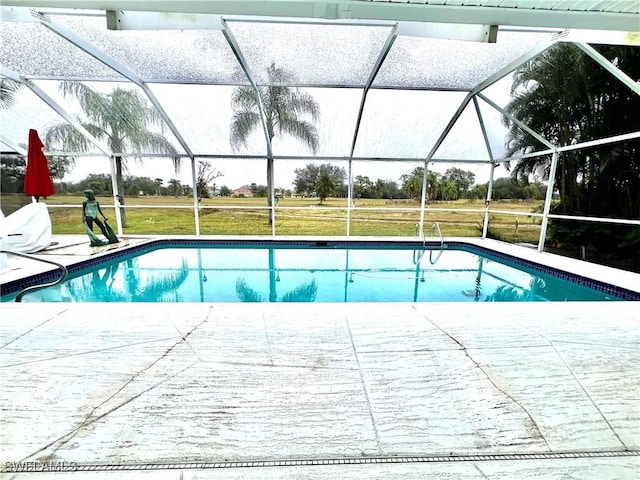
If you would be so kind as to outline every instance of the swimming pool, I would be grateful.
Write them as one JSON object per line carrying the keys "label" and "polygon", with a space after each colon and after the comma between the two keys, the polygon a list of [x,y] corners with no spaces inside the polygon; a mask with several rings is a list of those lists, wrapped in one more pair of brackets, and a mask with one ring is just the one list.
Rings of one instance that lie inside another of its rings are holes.
{"label": "swimming pool", "polygon": [[[338,242],[284,242],[278,243],[248,242],[156,241],[143,246],[79,264],[70,270],[70,277],[60,286],[27,294],[22,301],[107,302],[471,302],[504,301],[593,301],[634,299],[639,294],[505,255],[462,243],[448,242],[441,248],[440,244],[413,244]],[[16,297],[13,291],[1,299],[6,302]]]}

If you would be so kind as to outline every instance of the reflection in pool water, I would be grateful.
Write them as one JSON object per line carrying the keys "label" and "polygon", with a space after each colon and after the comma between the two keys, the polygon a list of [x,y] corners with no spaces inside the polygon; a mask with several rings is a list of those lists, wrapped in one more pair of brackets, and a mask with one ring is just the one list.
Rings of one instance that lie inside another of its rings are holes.
{"label": "reflection in pool water", "polygon": [[574,301],[595,300],[617,300],[610,295],[546,274],[525,269],[465,250],[446,249],[438,255],[416,255],[414,248],[402,247],[369,248],[263,247],[258,246],[244,247],[221,247],[157,248],[139,255],[115,261],[70,279],[57,289],[44,290],[25,296],[23,301],[176,302],[362,302]]}

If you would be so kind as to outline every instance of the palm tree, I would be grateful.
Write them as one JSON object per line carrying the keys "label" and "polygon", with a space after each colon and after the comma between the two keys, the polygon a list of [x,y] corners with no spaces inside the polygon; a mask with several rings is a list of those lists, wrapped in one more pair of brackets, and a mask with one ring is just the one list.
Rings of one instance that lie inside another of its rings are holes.
{"label": "palm tree", "polygon": [[[315,154],[319,145],[317,130],[313,123],[306,120],[304,116],[310,116],[312,121],[318,121],[320,114],[318,104],[311,95],[301,92],[298,88],[283,86],[291,83],[295,80],[292,74],[281,68],[277,68],[273,62],[267,70],[269,85],[258,87],[260,98],[263,106],[268,137],[271,142],[276,135],[287,134],[302,142]],[[232,107],[234,112],[231,124],[230,141],[232,147],[235,151],[241,146],[246,146],[249,137],[257,129],[261,128],[261,117],[255,90],[247,85],[235,89],[232,95]],[[272,207],[272,195],[273,187],[272,182],[273,158],[267,158],[267,171],[268,205]],[[270,213],[269,220],[270,225],[274,221]]]}
{"label": "palm tree", "polygon": [[449,180],[445,180],[442,186],[442,196],[445,201],[455,200],[458,198],[458,191],[457,187],[454,182]]}
{"label": "palm tree", "polygon": [[[120,197],[120,203],[124,205],[123,167],[128,159],[120,153],[128,150],[134,152],[165,153],[172,159],[176,172],[179,168],[180,161],[175,148],[163,135],[150,131],[150,127],[162,125],[162,119],[156,110],[148,105],[146,99],[136,92],[118,87],[108,94],[102,94],[78,81],[63,81],[60,85],[60,90],[64,97],[74,97],[79,101],[87,120],[79,122],[83,127],[96,138],[106,142],[112,152],[116,153],[116,180]],[[63,150],[83,152],[90,148],[90,141],[68,123],[61,123],[48,128],[44,135],[46,146],[60,146]],[[121,207],[122,226],[127,226],[125,209]]]}
{"label": "palm tree", "polygon": [[168,183],[169,185],[169,189],[171,190],[175,197],[179,196],[179,195],[182,191],[182,186],[180,180],[176,179],[170,179]]}
{"label": "palm tree", "polygon": [[15,93],[24,85],[9,79],[0,79],[0,109],[7,109],[12,107],[15,103]]}
{"label": "palm tree", "polygon": [[334,182],[330,175],[326,172],[323,172],[318,179],[316,186],[316,193],[319,198],[321,204],[329,196],[335,193],[336,187]]}
{"label": "palm tree", "polygon": [[161,191],[162,185],[164,181],[163,179],[158,177],[154,179],[154,184],[156,185],[157,191],[157,195],[159,196],[161,195]]}
{"label": "palm tree", "polygon": [[[512,99],[506,108],[509,112],[543,137],[560,146],[565,146],[584,137],[584,120],[589,114],[589,107],[586,101],[590,93],[587,80],[588,75],[587,70],[594,67],[587,62],[584,54],[574,45],[559,45],[516,70],[513,77],[514,81],[511,88]],[[564,203],[567,208],[569,199],[573,198],[576,190],[578,171],[578,154],[563,154],[558,171],[557,186]],[[540,142],[504,116],[503,123],[509,128],[506,156],[538,150],[544,148]],[[544,178],[548,176],[552,157],[548,155],[519,160],[512,171],[512,177],[526,184],[530,175],[542,169]]]}

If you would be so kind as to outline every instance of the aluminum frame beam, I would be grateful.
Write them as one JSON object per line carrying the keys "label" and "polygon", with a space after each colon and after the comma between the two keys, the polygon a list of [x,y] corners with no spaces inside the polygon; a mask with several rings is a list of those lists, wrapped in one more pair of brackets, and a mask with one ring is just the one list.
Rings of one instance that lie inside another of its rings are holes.
{"label": "aluminum frame beam", "polygon": [[628,87],[639,96],[640,94],[640,84],[635,81],[612,63],[588,44],[578,42],[574,44],[611,74],[618,80]]}
{"label": "aluminum frame beam", "polygon": [[394,26],[389,33],[374,64],[364,87],[362,95],[353,135],[349,158],[349,168],[348,199],[347,226],[347,236],[350,232],[351,207],[353,194],[352,162],[365,105],[368,93],[382,65],[394,43],[397,36],[397,27]]}
{"label": "aluminum frame beam", "polygon": [[491,168],[485,203],[485,210],[483,220],[482,238],[486,238],[488,230],[490,203],[491,205],[493,187],[495,168],[496,166],[490,144],[486,128],[477,97],[474,94],[473,98],[473,102],[477,117],[480,123],[482,133],[489,158],[491,162]]}
{"label": "aluminum frame beam", "polygon": [[207,29],[222,30],[221,21],[227,21],[271,23],[300,23],[307,24],[397,26],[397,35],[454,40],[495,43],[497,38],[498,25],[490,25],[460,24],[444,23],[385,20],[372,21],[362,20],[354,20],[350,21],[340,20],[330,21],[315,19],[297,20],[293,18],[273,20],[267,17],[218,15],[212,14],[197,14],[124,11],[107,10],[107,28],[113,30],[198,30]]}
{"label": "aluminum frame beam", "polygon": [[[141,88],[156,110],[190,158],[193,158],[193,153],[189,146],[164,109],[157,98],[150,89],[146,83],[142,81],[140,77],[124,65],[123,65],[77,35],[72,31],[62,26],[52,22],[42,21],[41,24],[50,30],[75,46],[126,78]],[[167,154],[170,158],[173,155]]]}
{"label": "aluminum frame beam", "polygon": [[425,159],[427,161],[431,161],[433,156],[462,114],[473,97],[473,93],[469,93],[461,102],[456,111],[450,119],[447,125],[440,135],[428,154]]}
{"label": "aluminum frame beam", "polygon": [[113,154],[108,146],[96,138],[82,126],[76,118],[68,112],[36,84],[17,73],[0,65],[0,75],[25,85],[28,88],[66,121],[70,124],[105,155],[110,158]]}
{"label": "aluminum frame beam", "polygon": [[26,150],[18,144],[14,142],[10,139],[8,138],[0,132],[0,141],[10,148],[16,153],[20,155],[25,156],[28,154],[27,150]]}
{"label": "aluminum frame beam", "polygon": [[503,67],[492,75],[488,77],[483,81],[476,85],[470,92],[474,94],[479,93],[511,73],[519,67],[533,59],[557,43],[559,41],[557,40],[539,42],[532,48],[514,60]]}
{"label": "aluminum frame beam", "polygon": [[556,146],[540,135],[511,114],[510,113],[482,94],[478,93],[477,95],[488,104],[515,123],[522,129],[531,135],[546,146],[551,149],[555,149]]}
{"label": "aluminum frame beam", "polygon": [[346,19],[410,21],[463,24],[502,25],[529,27],[549,27],[625,31],[640,31],[640,19],[637,11],[632,9],[621,12],[611,12],[606,9],[614,2],[607,2],[598,9],[589,10],[581,9],[527,8],[524,4],[511,7],[502,7],[475,5],[457,5],[351,0],[310,1],[306,0],[251,0],[245,1],[223,0],[184,0],[178,1],[116,0],[2,0],[8,6],[99,9],[182,13],[197,14],[244,15],[278,17],[311,18],[334,20]]}
{"label": "aluminum frame beam", "polygon": [[485,145],[489,159],[492,164],[495,164],[493,154],[490,143],[489,138],[483,116],[482,115],[476,95],[472,98],[477,117],[479,122]]}

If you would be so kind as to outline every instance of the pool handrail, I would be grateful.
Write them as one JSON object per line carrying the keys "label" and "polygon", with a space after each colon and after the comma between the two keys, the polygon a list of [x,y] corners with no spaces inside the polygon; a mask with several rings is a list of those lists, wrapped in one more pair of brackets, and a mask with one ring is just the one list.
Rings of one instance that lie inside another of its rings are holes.
{"label": "pool handrail", "polygon": [[51,264],[59,268],[62,272],[61,276],[57,279],[55,281],[31,286],[25,288],[18,293],[14,302],[21,302],[24,295],[33,291],[58,285],[64,281],[68,275],[68,271],[66,267],[59,263],[41,258],[33,255],[29,255],[24,253],[7,250],[0,250],[0,254],[9,254],[32,260],[38,261]]}
{"label": "pool handrail", "polygon": [[431,264],[434,265],[438,261],[441,256],[443,252],[444,246],[444,241],[442,232],[439,223],[437,221],[432,224],[431,234],[433,238],[435,233],[438,233],[440,238],[440,249],[438,254],[434,260],[433,257],[433,249],[430,249],[430,253],[429,258]]}

